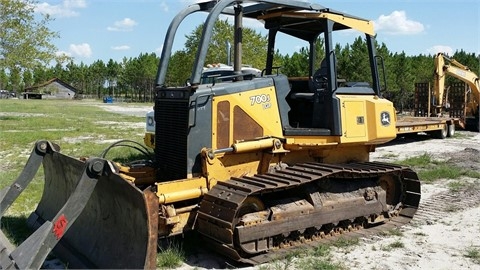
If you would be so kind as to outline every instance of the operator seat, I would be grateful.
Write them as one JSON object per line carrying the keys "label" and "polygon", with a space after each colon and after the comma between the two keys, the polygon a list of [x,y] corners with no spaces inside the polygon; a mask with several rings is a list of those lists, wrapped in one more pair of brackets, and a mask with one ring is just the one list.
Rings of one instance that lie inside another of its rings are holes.
{"label": "operator seat", "polygon": [[328,68],[325,57],[321,62],[320,68],[315,72],[310,83],[311,83],[310,87],[313,93],[317,93],[315,92],[320,91],[323,89],[323,91],[327,88]]}
{"label": "operator seat", "polygon": [[290,94],[290,99],[297,105],[292,105],[295,111],[292,114],[293,123],[298,122],[302,126],[308,128],[317,128],[326,129],[328,126],[328,110],[326,104],[327,94],[328,68],[326,59],[323,59],[318,70],[308,80],[307,88],[302,91],[294,92]]}

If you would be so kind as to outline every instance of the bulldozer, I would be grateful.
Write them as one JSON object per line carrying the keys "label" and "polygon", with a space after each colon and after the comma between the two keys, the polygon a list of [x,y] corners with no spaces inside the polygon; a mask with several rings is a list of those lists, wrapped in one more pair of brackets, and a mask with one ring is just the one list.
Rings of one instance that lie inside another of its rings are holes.
{"label": "bulldozer", "polygon": [[[375,151],[375,147],[396,138],[395,112],[392,102],[382,97],[380,71],[384,68],[382,58],[376,54],[373,22],[314,4],[301,1],[271,0],[244,1],[222,0],[191,4],[179,13],[169,25],[159,63],[156,81],[154,115],[156,125],[154,157],[150,160],[122,164],[100,157],[81,159],[62,154],[59,145],[51,141],[39,140],[34,147],[24,169],[14,183],[0,192],[1,216],[34,176],[39,167],[43,166],[45,182],[42,198],[27,221],[34,233],[15,248],[1,232],[0,237],[0,268],[13,269],[39,268],[51,250],[71,268],[155,268],[158,241],[195,231],[208,243],[208,247],[233,261],[255,265],[275,259],[295,248],[319,245],[324,241],[354,234],[362,235],[405,224],[415,215],[421,197],[420,182],[416,173],[406,166],[369,161],[369,153]],[[199,13],[207,13],[188,85],[167,86],[166,76],[177,30],[187,16]],[[215,21],[228,15],[234,20],[234,73],[205,84],[201,84],[201,76]],[[349,82],[338,79],[333,33],[347,30],[360,32],[366,40],[365,56],[371,75],[369,82]],[[268,32],[267,58],[261,76],[246,76],[242,71],[242,35],[243,21],[249,19],[260,21]],[[309,45],[308,69],[305,77],[287,77],[274,65],[275,45],[284,34]],[[315,49],[321,37],[324,41],[324,60],[318,63]]]}

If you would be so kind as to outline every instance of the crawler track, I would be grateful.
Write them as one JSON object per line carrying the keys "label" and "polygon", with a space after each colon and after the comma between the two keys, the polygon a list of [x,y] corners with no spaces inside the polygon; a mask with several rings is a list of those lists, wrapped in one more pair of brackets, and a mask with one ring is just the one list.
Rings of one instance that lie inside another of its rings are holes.
{"label": "crawler track", "polygon": [[389,164],[368,162],[340,165],[313,163],[299,164],[271,173],[249,177],[233,178],[225,182],[219,182],[204,197],[197,215],[197,228],[218,251],[237,261],[252,264],[257,264],[281,257],[284,253],[296,248],[316,245],[334,240],[340,237],[364,236],[408,223],[414,215],[418,207],[420,199],[420,183],[415,172],[406,167]]}

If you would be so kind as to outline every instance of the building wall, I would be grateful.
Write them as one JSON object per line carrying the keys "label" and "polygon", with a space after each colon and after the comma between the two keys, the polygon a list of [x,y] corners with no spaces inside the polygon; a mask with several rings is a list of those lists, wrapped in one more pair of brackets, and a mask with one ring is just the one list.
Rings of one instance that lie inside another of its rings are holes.
{"label": "building wall", "polygon": [[75,92],[68,88],[57,82],[52,82],[52,83],[46,86],[39,89],[39,92],[44,93],[42,97],[44,99],[73,99],[75,95]]}

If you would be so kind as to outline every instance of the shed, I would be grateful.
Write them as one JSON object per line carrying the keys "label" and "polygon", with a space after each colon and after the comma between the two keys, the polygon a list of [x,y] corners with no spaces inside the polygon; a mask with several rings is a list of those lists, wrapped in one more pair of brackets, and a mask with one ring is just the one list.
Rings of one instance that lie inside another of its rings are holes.
{"label": "shed", "polygon": [[37,99],[40,94],[40,99],[72,99],[76,97],[77,89],[63,81],[57,78],[54,78],[44,83],[26,88],[23,94],[24,98],[32,97],[36,96]]}

